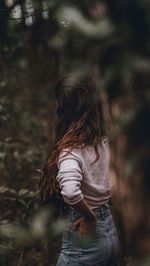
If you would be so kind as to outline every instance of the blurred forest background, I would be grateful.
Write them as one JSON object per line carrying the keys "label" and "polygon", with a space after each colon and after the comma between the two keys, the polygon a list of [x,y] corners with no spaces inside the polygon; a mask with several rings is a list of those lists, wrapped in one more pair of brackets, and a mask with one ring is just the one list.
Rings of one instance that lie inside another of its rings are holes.
{"label": "blurred forest background", "polygon": [[54,125],[55,110],[54,89],[56,81],[67,73],[79,74],[88,71],[95,78],[103,103],[103,111],[111,146],[111,177],[115,183],[115,187],[111,207],[118,231],[122,249],[122,258],[121,265],[133,266],[150,266],[150,220],[149,209],[150,187],[150,165],[149,161],[150,141],[150,14],[150,0],[109,0],[103,1],[91,0],[0,0],[0,7],[0,144],[0,265],[39,265],[55,265],[60,249],[61,231],[64,225],[64,219],[54,219],[51,208],[47,209],[41,208],[38,198],[38,184],[40,176],[40,170],[45,162],[49,146],[52,142]]}

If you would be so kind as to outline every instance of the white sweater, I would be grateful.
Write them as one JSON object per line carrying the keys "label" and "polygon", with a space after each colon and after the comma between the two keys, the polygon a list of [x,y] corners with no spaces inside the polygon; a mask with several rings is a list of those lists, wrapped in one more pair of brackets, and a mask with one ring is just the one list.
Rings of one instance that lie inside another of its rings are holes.
{"label": "white sweater", "polygon": [[108,201],[112,194],[112,187],[113,185],[109,177],[109,165],[110,157],[109,142],[107,137],[103,137],[101,143],[98,144],[99,158],[95,163],[91,164],[96,158],[96,154],[93,146],[87,146],[83,148],[78,148],[74,149],[66,156],[67,150],[62,151],[60,154],[58,164],[57,163],[58,169],[58,174],[56,178],[58,182],[65,202],[71,205],[78,203],[83,197],[91,208],[95,208],[101,205],[107,205]]}

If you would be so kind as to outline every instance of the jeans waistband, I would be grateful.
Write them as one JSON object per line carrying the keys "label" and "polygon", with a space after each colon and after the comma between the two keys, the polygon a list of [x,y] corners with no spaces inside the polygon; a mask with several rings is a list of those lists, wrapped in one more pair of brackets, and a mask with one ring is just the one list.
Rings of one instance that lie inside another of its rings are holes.
{"label": "jeans waistband", "polygon": [[[102,205],[98,207],[91,210],[96,214],[97,217],[101,217],[103,218],[108,216],[112,213],[111,212],[110,208],[105,205]],[[75,218],[78,218],[83,216],[79,213],[79,212],[75,210],[71,210],[70,213],[71,216]]]}

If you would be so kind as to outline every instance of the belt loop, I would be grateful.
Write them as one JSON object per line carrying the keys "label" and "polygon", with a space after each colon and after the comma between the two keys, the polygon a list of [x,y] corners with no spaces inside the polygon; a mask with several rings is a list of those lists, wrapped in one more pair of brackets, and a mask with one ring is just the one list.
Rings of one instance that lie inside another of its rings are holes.
{"label": "belt loop", "polygon": [[102,206],[101,208],[101,212],[102,218],[106,217],[104,215],[104,210]]}

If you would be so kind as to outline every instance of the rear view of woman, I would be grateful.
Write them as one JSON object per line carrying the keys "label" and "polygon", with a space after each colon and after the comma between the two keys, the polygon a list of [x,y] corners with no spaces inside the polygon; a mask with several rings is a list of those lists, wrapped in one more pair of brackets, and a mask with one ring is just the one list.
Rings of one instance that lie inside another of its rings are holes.
{"label": "rear view of woman", "polygon": [[48,159],[43,169],[43,174],[40,182],[41,198],[42,202],[48,201],[49,199],[61,204],[61,208],[66,214],[67,220],[67,224],[63,234],[61,252],[56,266],[66,266],[64,265],[77,266],[87,265],[96,266],[113,266],[118,265],[120,252],[119,251],[119,241],[117,233],[112,217],[109,205],[109,200],[112,194],[111,183],[109,177],[109,163],[110,159],[109,142],[108,137],[104,135],[101,105],[93,80],[89,77],[81,76],[77,78],[73,77],[66,77],[57,83],[55,90],[56,99],[58,103],[55,138],[55,142],[49,154]]}

